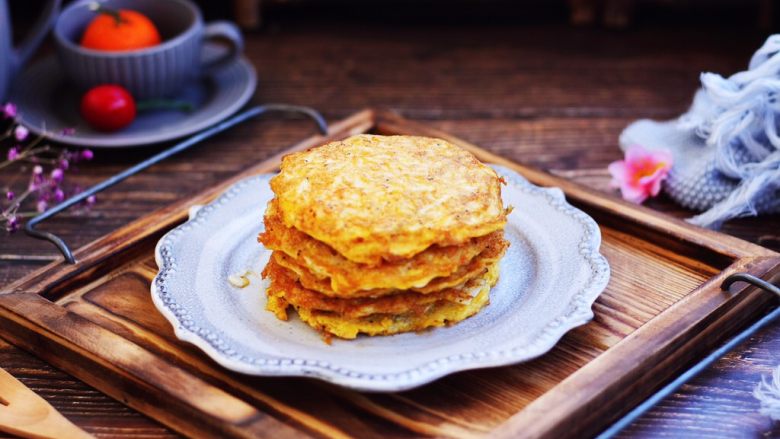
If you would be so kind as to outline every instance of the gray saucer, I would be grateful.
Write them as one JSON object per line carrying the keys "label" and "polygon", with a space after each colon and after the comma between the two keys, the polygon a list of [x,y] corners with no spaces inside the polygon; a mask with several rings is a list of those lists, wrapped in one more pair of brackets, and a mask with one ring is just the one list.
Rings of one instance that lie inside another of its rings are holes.
{"label": "gray saucer", "polygon": [[[60,70],[56,57],[52,55],[32,64],[19,74],[11,90],[9,101],[17,104],[20,122],[36,134],[46,134],[51,141],[87,147],[119,148],[148,145],[178,138],[197,132],[221,121],[240,109],[253,95],[257,82],[256,73],[250,62],[243,57],[206,78],[194,82],[185,88],[176,99],[192,103],[194,109],[189,112],[162,110],[140,112],[131,125],[117,132],[105,133],[93,130],[79,115],[81,91],[67,83]],[[217,45],[207,45],[204,49],[206,58],[222,50]],[[64,128],[76,128],[75,134],[68,136],[60,134]]]}

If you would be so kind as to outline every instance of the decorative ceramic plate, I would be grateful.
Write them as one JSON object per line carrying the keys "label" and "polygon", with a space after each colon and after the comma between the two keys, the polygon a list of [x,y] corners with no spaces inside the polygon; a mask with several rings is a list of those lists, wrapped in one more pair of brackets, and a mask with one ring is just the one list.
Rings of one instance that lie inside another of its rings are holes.
{"label": "decorative ceramic plate", "polygon": [[[607,285],[610,269],[599,249],[601,238],[599,228],[592,218],[568,204],[559,188],[538,188],[507,168],[495,167],[508,183],[502,192],[504,203],[515,207],[508,220],[505,237],[512,243],[500,265],[500,280],[490,293],[490,304],[474,316],[452,326],[415,333],[341,340],[334,338],[331,345],[325,344],[318,333],[291,314],[290,322],[281,321],[265,309],[265,282],[258,277],[271,253],[255,240],[263,227],[261,219],[267,202],[273,197],[268,182],[271,175],[256,176],[237,183],[214,202],[195,211],[190,220],[166,234],[158,243],[155,256],[160,270],[151,287],[154,304],[170,322],[178,338],[193,343],[226,368],[251,375],[312,377],[360,390],[375,391],[399,391],[422,385],[445,375],[464,370],[512,364],[532,359],[549,351],[566,332],[589,321],[593,316],[591,305]],[[243,288],[232,286],[227,277],[250,271],[250,284]]]}
{"label": "decorative ceramic plate", "polygon": [[[96,132],[81,118],[79,112],[81,92],[68,84],[59,67],[56,56],[52,54],[31,65],[19,75],[19,79],[11,89],[9,100],[18,106],[20,122],[36,134],[44,134],[53,141],[87,147],[102,147],[117,148],[147,145],[167,141],[188,135],[209,127],[227,118],[243,106],[254,93],[257,82],[255,70],[249,61],[242,57],[208,77],[189,83],[175,99],[191,103],[194,109],[188,112],[165,110],[146,111],[139,113],[131,125],[115,133]],[[204,58],[214,57],[222,51],[216,44],[205,44],[204,49]],[[60,134],[64,128],[75,128],[75,134],[67,136]]]}

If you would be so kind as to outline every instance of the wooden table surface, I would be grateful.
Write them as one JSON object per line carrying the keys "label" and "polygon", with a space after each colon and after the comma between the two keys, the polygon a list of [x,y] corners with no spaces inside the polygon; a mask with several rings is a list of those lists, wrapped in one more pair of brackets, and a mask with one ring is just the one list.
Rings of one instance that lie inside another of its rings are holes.
{"label": "wooden table surface", "polygon": [[[409,118],[424,121],[515,160],[541,167],[607,191],[606,164],[620,157],[616,137],[630,121],[644,117],[673,118],[687,108],[701,71],[731,73],[741,69],[766,36],[746,28],[725,29],[705,24],[658,27],[638,25],[626,32],[573,28],[560,24],[514,26],[396,25],[353,20],[320,22],[289,20],[271,23],[261,32],[247,36],[246,54],[258,69],[259,87],[253,101],[294,103],[318,108],[331,122],[367,106],[392,109]],[[315,132],[304,120],[265,120],[239,127],[143,173],[100,195],[98,205],[87,215],[62,214],[45,226],[78,247],[155,209],[199,191]],[[780,426],[760,414],[751,389],[780,362],[780,323],[758,334],[624,431],[623,437],[780,436]],[[173,432],[30,355],[0,341],[0,365],[34,389],[77,424],[99,437],[175,437]],[[0,284],[7,284],[58,256],[52,245],[18,234],[0,238]],[[95,183],[160,150],[152,147],[125,151],[95,150],[97,158],[67,177],[85,187]],[[780,216],[732,221],[723,231],[780,250]],[[677,216],[690,215],[662,199],[649,204]]]}

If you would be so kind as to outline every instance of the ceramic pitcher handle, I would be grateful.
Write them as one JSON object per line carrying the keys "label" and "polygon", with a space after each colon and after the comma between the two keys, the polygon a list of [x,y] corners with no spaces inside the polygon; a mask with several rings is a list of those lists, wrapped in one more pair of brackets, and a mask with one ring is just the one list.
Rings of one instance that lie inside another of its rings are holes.
{"label": "ceramic pitcher handle", "polygon": [[206,24],[204,32],[204,40],[215,40],[227,42],[229,47],[225,53],[212,60],[206,62],[203,66],[203,74],[208,75],[222,67],[229,64],[239,57],[243,50],[244,43],[243,38],[239,29],[234,23],[227,21],[217,21]]}
{"label": "ceramic pitcher handle", "polygon": [[13,67],[15,71],[17,69],[26,62],[38,47],[46,35],[56,19],[60,9],[61,0],[49,0],[46,4],[38,19],[32,28],[27,34],[24,39],[14,52]]}

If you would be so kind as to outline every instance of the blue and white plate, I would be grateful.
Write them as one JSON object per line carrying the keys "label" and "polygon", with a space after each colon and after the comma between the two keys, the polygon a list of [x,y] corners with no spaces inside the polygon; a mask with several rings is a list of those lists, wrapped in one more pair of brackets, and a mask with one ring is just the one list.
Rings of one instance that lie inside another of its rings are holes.
{"label": "blue and white plate", "polygon": [[[152,285],[152,298],[157,308],[171,323],[178,338],[193,343],[225,368],[252,375],[273,376],[306,376],[365,391],[399,391],[419,386],[451,373],[469,369],[506,365],[534,359],[551,349],[566,332],[591,320],[593,303],[606,286],[611,272],[605,258],[599,252],[601,237],[595,220],[567,203],[560,189],[536,187],[511,170],[495,167],[508,183],[503,190],[504,203],[515,207],[508,220],[505,237],[512,243],[501,263],[500,280],[490,293],[490,304],[474,316],[455,325],[423,332],[346,340],[334,339],[331,345],[324,343],[318,333],[291,314],[290,322],[281,321],[265,309],[265,282],[258,277],[271,253],[255,240],[263,227],[261,219],[267,203],[273,196],[268,184],[271,175],[256,176],[237,183],[214,202],[195,211],[190,220],[166,234],[156,246],[156,259],[160,270]],[[229,276],[248,273],[249,285],[241,288],[228,281]]]}
{"label": "blue and white plate", "polygon": [[[30,65],[19,75],[10,92],[9,100],[17,105],[20,122],[36,134],[44,134],[50,139],[61,143],[87,147],[121,148],[143,146],[171,140],[189,135],[209,127],[227,118],[241,108],[253,96],[257,83],[256,70],[246,58],[241,57],[208,77],[189,83],[175,99],[192,103],[193,111],[159,110],[140,112],[132,124],[120,131],[111,133],[100,132],[91,128],[80,116],[81,91],[67,82],[58,64],[56,56],[52,54]],[[224,50],[214,44],[205,44],[204,57],[212,57]],[[62,129],[75,128],[75,135],[62,135]]]}

